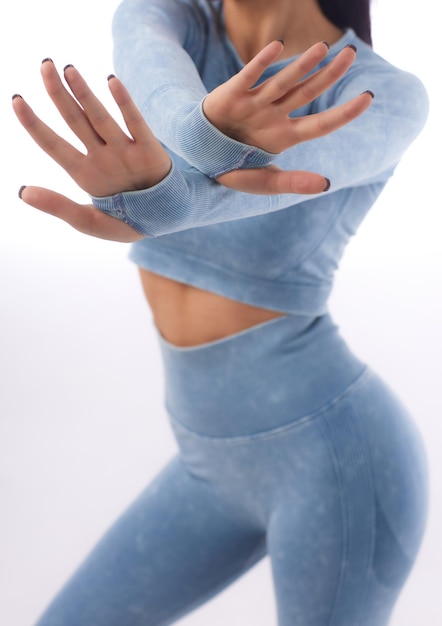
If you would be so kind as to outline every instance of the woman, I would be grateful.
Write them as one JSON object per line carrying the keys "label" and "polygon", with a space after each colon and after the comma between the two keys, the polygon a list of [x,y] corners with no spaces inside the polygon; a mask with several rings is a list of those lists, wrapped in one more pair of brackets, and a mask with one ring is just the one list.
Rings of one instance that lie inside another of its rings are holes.
{"label": "woman", "polygon": [[[20,96],[13,99],[15,113],[34,139],[92,196],[93,205],[81,206],[49,190],[29,186],[20,190],[22,199],[91,235],[135,243],[132,250],[155,321],[164,358],[167,406],[181,451],[111,529],[40,620],[37,626],[120,626],[169,624],[208,599],[268,554],[272,565],[280,625],[385,625],[416,556],[424,528],[427,502],[425,454],[411,418],[385,384],[346,347],[326,309],[334,272],[346,244],[387,182],[402,154],[423,126],[428,103],[420,82],[376,56],[370,47],[368,4],[285,0],[223,0],[124,0],[114,20],[116,78],[110,76],[109,87],[122,112],[132,139],[123,134],[72,66],[65,67],[65,78],[76,100],[65,89],[50,59],[42,63],[46,89],[65,120],[89,150],[85,157],[45,126]],[[118,78],[127,85],[139,111]]]}

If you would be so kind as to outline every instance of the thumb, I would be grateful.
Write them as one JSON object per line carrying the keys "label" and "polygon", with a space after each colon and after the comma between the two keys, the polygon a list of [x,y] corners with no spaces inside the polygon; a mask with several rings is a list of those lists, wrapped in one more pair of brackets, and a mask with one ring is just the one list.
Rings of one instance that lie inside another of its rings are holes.
{"label": "thumb", "polygon": [[103,239],[128,243],[140,239],[144,236],[125,223],[118,220],[98,210],[91,204],[80,204],[59,193],[44,188],[32,186],[23,186],[19,192],[19,197],[27,204],[44,212],[61,219],[80,232],[88,235]]}

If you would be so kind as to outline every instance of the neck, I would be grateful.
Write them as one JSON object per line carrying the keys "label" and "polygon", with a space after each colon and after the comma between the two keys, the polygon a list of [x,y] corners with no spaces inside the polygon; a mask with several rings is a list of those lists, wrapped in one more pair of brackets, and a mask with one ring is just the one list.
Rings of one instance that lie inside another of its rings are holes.
{"label": "neck", "polygon": [[337,41],[342,35],[342,31],[329,21],[322,12],[317,0],[224,0],[224,12],[226,29],[230,39],[244,62],[251,60],[266,44],[275,39],[284,39],[286,45],[280,58],[288,58],[294,55],[299,54],[318,41],[325,40],[331,44]]}

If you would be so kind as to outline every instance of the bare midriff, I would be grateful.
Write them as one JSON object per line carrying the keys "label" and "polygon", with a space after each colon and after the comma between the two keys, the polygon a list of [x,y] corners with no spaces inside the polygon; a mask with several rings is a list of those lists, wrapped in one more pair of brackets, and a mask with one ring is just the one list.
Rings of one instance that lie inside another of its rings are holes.
{"label": "bare midriff", "polygon": [[284,313],[273,311],[239,302],[159,275],[140,268],[140,274],[144,292],[152,312],[156,327],[165,340],[179,347],[190,347],[221,339],[278,317],[284,316]]}

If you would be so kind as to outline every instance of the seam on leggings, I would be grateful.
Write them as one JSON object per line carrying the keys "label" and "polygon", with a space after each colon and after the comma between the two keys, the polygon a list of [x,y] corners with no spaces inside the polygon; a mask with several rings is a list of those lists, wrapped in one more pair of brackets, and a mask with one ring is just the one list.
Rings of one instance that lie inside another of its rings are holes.
{"label": "seam on leggings", "polygon": [[369,538],[370,544],[367,553],[367,568],[364,588],[361,594],[361,600],[358,606],[356,624],[360,622],[360,617],[363,613],[367,604],[367,599],[369,588],[369,580],[373,573],[373,561],[376,538],[376,523],[374,510],[376,495],[375,483],[373,471],[373,462],[370,445],[368,445],[368,439],[366,430],[364,427],[364,419],[361,419],[358,408],[354,408],[353,423],[356,425],[366,461],[365,466],[366,467],[367,481],[370,486],[371,493],[369,497],[372,497],[372,505],[370,519]]}
{"label": "seam on leggings", "polygon": [[[338,598],[348,569],[350,543],[349,539],[350,515],[348,505],[348,494],[342,477],[338,455],[334,442],[327,432],[328,424],[318,421],[318,428],[322,435],[325,444],[329,452],[333,466],[340,497],[341,518],[343,533],[343,548],[339,580],[336,587],[335,597],[329,620],[329,626],[333,626],[335,623]],[[358,626],[359,618],[366,605],[368,589],[369,578],[373,573],[372,567],[375,542],[375,525],[374,516],[371,514],[369,534],[370,545],[367,554],[367,568],[364,587],[354,615],[353,625]],[[363,419],[356,419],[354,406],[347,414],[352,423],[358,437],[359,443],[363,450],[367,479],[371,486],[372,495],[375,493],[372,460],[369,447],[367,443],[366,433],[362,426]]]}
{"label": "seam on leggings", "polygon": [[336,456],[336,452],[325,431],[324,425],[318,420],[318,429],[321,434],[332,463],[336,482],[338,489],[341,517],[342,538],[343,548],[341,558],[341,563],[338,580],[337,581],[333,603],[327,625],[332,626],[336,612],[337,603],[346,573],[348,561],[349,544],[348,537],[349,518],[347,501],[343,496],[342,480]]}
{"label": "seam on leggings", "polygon": [[[359,613],[361,613],[363,608],[367,604],[368,586],[368,582],[369,578],[375,575],[373,567],[374,561],[374,556],[377,538],[376,535],[376,521],[375,514],[372,514],[371,518],[370,539],[370,547],[368,561],[367,581],[364,592],[363,603],[362,600],[359,609]],[[363,436],[364,444],[364,449],[366,457],[369,461],[368,466],[368,470],[373,497],[373,501],[375,504],[377,500],[376,483],[374,473],[374,466],[371,447],[367,445],[368,437],[366,428],[363,419],[358,419],[358,426]],[[356,408],[354,412],[358,412]]]}
{"label": "seam on leggings", "polygon": [[360,385],[364,384],[365,380],[371,374],[371,370],[365,365],[357,376],[343,391],[312,414],[308,414],[299,418],[294,421],[271,429],[248,434],[231,436],[214,436],[205,434],[195,430],[182,423],[174,414],[166,404],[166,408],[169,414],[172,424],[175,423],[177,427],[183,429],[187,435],[196,439],[203,440],[221,445],[239,445],[253,441],[263,440],[279,436],[286,433],[291,430],[305,425],[318,418],[341,401],[356,388]]}

